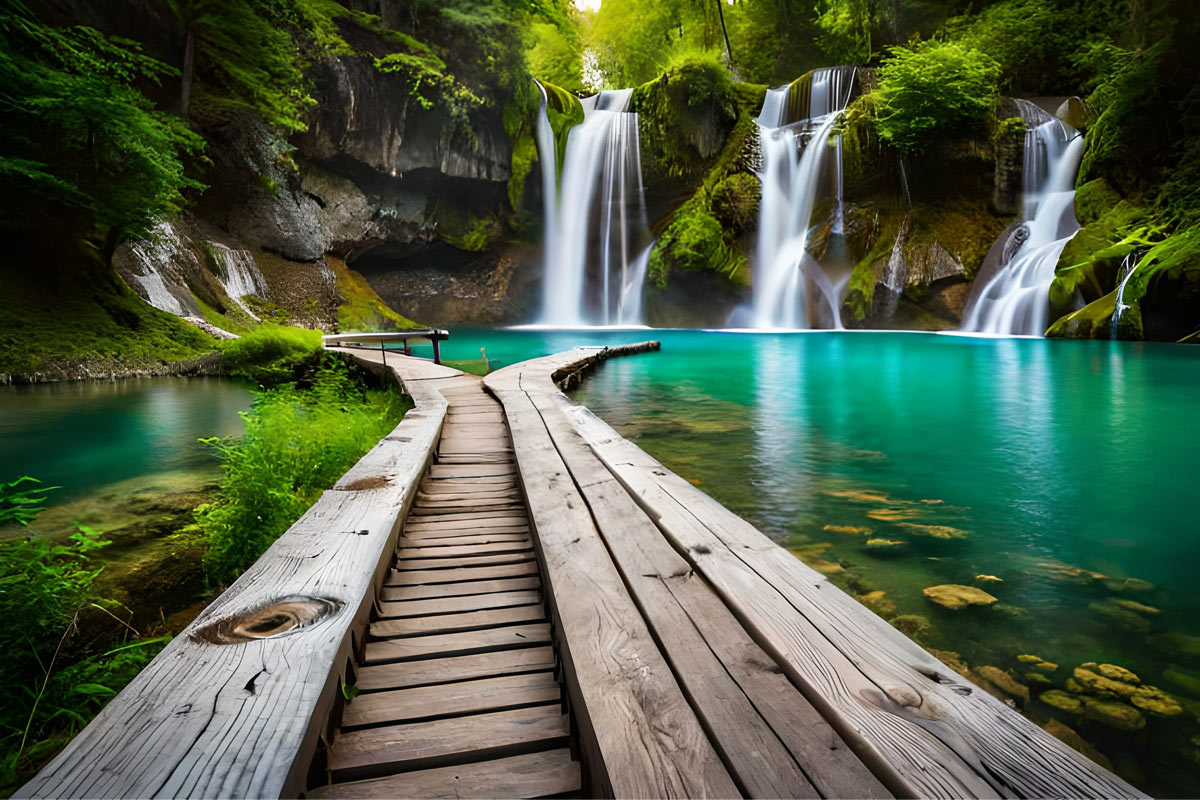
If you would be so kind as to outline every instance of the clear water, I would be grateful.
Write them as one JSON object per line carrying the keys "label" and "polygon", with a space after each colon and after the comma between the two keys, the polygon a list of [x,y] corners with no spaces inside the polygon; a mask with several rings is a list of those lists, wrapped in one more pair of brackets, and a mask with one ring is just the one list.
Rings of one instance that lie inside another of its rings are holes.
{"label": "clear water", "polygon": [[159,473],[217,469],[213,454],[197,441],[200,437],[241,435],[245,429],[237,413],[248,408],[252,397],[245,385],[220,378],[152,378],[0,387],[0,480],[7,481],[24,474],[39,478],[44,484],[62,486],[50,496],[54,504],[84,497],[97,489],[130,479]]}
{"label": "clear water", "polygon": [[[663,351],[606,362],[574,396],[670,467],[815,565],[853,594],[884,590],[896,613],[920,615],[931,625],[917,640],[929,647],[956,652],[971,666],[995,665],[1025,679],[1017,654],[1034,654],[1060,665],[1046,685],[1030,683],[1034,698],[1024,711],[1040,723],[1056,716],[1098,748],[1128,777],[1159,796],[1200,796],[1200,685],[1180,685],[1172,676],[1200,678],[1200,604],[1193,589],[1200,560],[1200,498],[1193,471],[1200,443],[1196,412],[1200,391],[1200,348],[1136,343],[987,338],[909,333],[840,332],[751,334],[640,330],[603,332],[455,331],[442,349],[447,358],[478,358],[479,346],[505,364],[583,344],[658,338]],[[1053,710],[1035,699],[1041,691],[1062,686],[1076,666],[1089,661],[1122,665],[1184,703],[1184,713],[1171,717],[1149,717],[1146,729],[1130,734]],[[980,573],[1004,579],[980,585],[1004,605],[950,612],[925,600],[922,588],[947,583],[972,585]],[[1111,613],[1114,600],[1131,600],[1160,609],[1152,615]],[[1151,582],[1152,589],[1115,591],[1126,577]],[[903,542],[892,548],[867,547],[871,537]],[[1076,568],[1102,574],[1103,579],[1069,572]]]}

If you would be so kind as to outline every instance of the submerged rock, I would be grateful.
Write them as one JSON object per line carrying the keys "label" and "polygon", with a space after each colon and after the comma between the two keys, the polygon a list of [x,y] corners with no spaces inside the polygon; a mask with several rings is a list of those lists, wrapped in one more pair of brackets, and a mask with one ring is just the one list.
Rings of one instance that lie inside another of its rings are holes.
{"label": "submerged rock", "polygon": [[1052,681],[1043,673],[1030,671],[1031,672],[1022,673],[1026,683],[1035,683],[1047,685],[1051,685]]}
{"label": "submerged rock", "polygon": [[906,614],[895,617],[890,622],[892,626],[911,637],[916,637],[925,632],[930,626],[929,620],[923,616],[910,614]]}
{"label": "submerged rock", "polygon": [[1174,665],[1170,665],[1163,673],[1163,678],[1168,681],[1196,695],[1200,696],[1200,677],[1185,672]]}
{"label": "submerged rock", "polygon": [[1131,732],[1140,730],[1146,726],[1145,716],[1137,709],[1126,703],[1112,699],[1087,697],[1083,699],[1084,715],[1089,719],[1117,730]]}
{"label": "submerged rock", "polygon": [[823,525],[823,531],[846,535],[868,535],[872,533],[872,529],[868,527],[844,525]]}
{"label": "submerged rock", "polygon": [[1177,716],[1183,712],[1183,707],[1174,697],[1153,686],[1142,686],[1131,696],[1130,701],[1133,705],[1140,709],[1159,716]]}
{"label": "submerged rock", "polygon": [[958,610],[973,605],[990,605],[998,602],[998,598],[976,587],[953,584],[947,584],[925,588],[922,593],[928,600],[951,610]]}
{"label": "submerged rock", "polygon": [[877,491],[871,490],[838,490],[824,492],[827,496],[859,502],[885,504],[892,502],[887,495]]}
{"label": "submerged rock", "polygon": [[906,542],[902,540],[883,538],[873,538],[866,540],[865,545],[870,548],[877,549],[882,549],[891,548],[906,544]]}
{"label": "submerged rock", "polygon": [[977,574],[973,579],[981,583],[996,582],[1003,582],[1003,578],[988,574]]}
{"label": "submerged rock", "polygon": [[1034,565],[1054,579],[1066,582],[1084,585],[1090,584],[1108,577],[1106,575],[1079,567],[1071,566],[1060,562],[1044,561]]}
{"label": "submerged rock", "polygon": [[1160,609],[1131,600],[1127,599],[1115,599],[1111,602],[1121,608],[1148,616],[1156,615],[1162,612]]}
{"label": "submerged rock", "polygon": [[1109,623],[1140,633],[1150,632],[1151,624],[1144,616],[1112,604],[1108,602],[1093,602],[1088,605],[1089,610]]}
{"label": "submerged rock", "polygon": [[1084,711],[1084,705],[1082,699],[1075,695],[1059,689],[1054,689],[1039,694],[1039,700],[1049,706],[1073,714],[1082,715]]}
{"label": "submerged rock", "polygon": [[922,509],[913,507],[900,507],[890,506],[882,509],[872,509],[866,514],[869,518],[887,522],[900,522],[919,517],[925,513]]}
{"label": "submerged rock", "polygon": [[1111,591],[1120,592],[1131,591],[1136,592],[1149,591],[1155,588],[1154,584],[1140,579],[1132,578],[1128,578],[1123,580],[1115,579],[1107,580],[1104,585]]}
{"label": "submerged rock", "polygon": [[876,590],[858,596],[858,600],[865,606],[884,619],[888,619],[895,615],[896,609],[896,605],[894,601],[886,596],[886,592],[881,590]]}
{"label": "submerged rock", "polygon": [[957,539],[966,538],[968,535],[967,531],[948,526],[920,524],[908,522],[900,522],[905,528],[915,533],[943,539]]}
{"label": "submerged rock", "polygon": [[952,651],[948,651],[929,648],[924,649],[956,673],[965,678],[972,679],[971,670],[968,664],[964,661],[959,653]]}
{"label": "submerged rock", "polygon": [[1024,703],[1028,702],[1030,695],[1028,687],[1018,682],[1007,672],[995,666],[982,666],[975,669],[977,677],[997,688],[1006,695],[1019,699]]}
{"label": "submerged rock", "polygon": [[1047,672],[1052,672],[1058,669],[1058,664],[1046,660],[1039,656],[1031,654],[1022,654],[1017,656],[1017,660],[1021,663],[1029,664],[1033,665],[1033,668]]}

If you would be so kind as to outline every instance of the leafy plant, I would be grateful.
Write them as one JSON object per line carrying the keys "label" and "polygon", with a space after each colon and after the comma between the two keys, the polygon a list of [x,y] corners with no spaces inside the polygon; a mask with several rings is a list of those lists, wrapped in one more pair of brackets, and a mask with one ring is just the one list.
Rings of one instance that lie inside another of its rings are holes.
{"label": "leafy plant", "polygon": [[22,476],[8,483],[0,483],[0,525],[11,522],[15,522],[24,526],[36,518],[43,509],[42,503],[46,501],[46,493],[61,487],[36,487],[18,488],[28,484],[41,484],[38,479],[28,476]]}
{"label": "leafy plant", "polygon": [[322,350],[322,337],[319,331],[264,323],[238,339],[232,340],[224,346],[223,351],[233,375],[249,378],[264,386],[271,386],[295,380],[301,366],[314,360]]}
{"label": "leafy plant", "polygon": [[204,567],[215,580],[227,584],[243,571],[331,485],[396,424],[405,407],[398,393],[388,390],[364,390],[336,355],[326,354],[306,390],[290,384],[257,393],[251,409],[241,415],[247,428],[243,438],[202,439],[221,458],[223,475],[216,500],[196,509],[196,520],[208,537],[209,546]]}

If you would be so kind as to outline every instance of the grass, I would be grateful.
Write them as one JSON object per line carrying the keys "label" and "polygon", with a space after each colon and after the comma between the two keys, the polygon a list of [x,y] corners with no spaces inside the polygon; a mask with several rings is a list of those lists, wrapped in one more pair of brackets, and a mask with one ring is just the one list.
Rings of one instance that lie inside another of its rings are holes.
{"label": "grass", "polygon": [[450,360],[441,362],[446,366],[461,370],[461,371],[480,376],[485,376],[492,372],[488,361],[481,359],[473,360]]}
{"label": "grass", "polygon": [[225,344],[223,350],[231,374],[248,378],[265,387],[269,387],[295,380],[300,369],[318,359],[323,347],[321,333],[317,331],[268,323],[264,324]]}
{"label": "grass", "polygon": [[336,276],[341,303],[338,307],[338,329],[343,332],[368,332],[391,331],[425,327],[404,317],[386,305],[361,274],[351,269],[340,259],[327,256],[326,261]]}

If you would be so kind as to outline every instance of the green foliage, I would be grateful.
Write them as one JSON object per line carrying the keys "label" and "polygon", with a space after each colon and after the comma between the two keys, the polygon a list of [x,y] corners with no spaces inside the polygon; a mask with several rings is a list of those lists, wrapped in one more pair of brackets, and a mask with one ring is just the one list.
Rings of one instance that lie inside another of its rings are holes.
{"label": "green foliage", "polygon": [[241,337],[224,344],[223,349],[231,374],[248,378],[264,386],[271,386],[295,380],[298,371],[318,358],[323,346],[321,332],[293,327],[264,323]]}
{"label": "green foliage", "polygon": [[259,557],[278,536],[288,529],[329,486],[396,425],[404,409],[401,396],[393,390],[365,390],[336,355],[326,354],[305,390],[289,384],[257,393],[251,409],[242,414],[246,427],[246,436],[234,439],[204,439],[222,460],[222,477],[216,500],[197,509],[195,518],[209,540],[204,566],[213,579],[227,585]]}
{"label": "green foliage", "polygon": [[982,128],[991,115],[997,93],[998,65],[989,55],[955,42],[926,41],[907,47],[894,48],[879,70],[878,109],[875,123],[881,137],[905,154],[921,151],[939,134]]}
{"label": "green foliage", "polygon": [[542,85],[546,92],[547,110],[547,117],[554,135],[556,151],[556,164],[560,174],[563,166],[567,141],[570,129],[584,120],[584,112],[579,99],[562,88],[553,84],[542,81]]}
{"label": "green foliage", "polygon": [[574,32],[552,23],[538,21],[529,26],[526,58],[531,74],[540,79],[551,82],[573,92],[581,92],[584,88],[582,78],[582,57],[578,37],[569,35]]}
{"label": "green foliage", "polygon": [[46,499],[46,493],[60,487],[27,486],[27,484],[41,484],[39,480],[30,476],[21,476],[8,483],[0,483],[0,526],[14,522],[24,526],[37,517],[43,508],[42,504]]}
{"label": "green foliage", "polygon": [[756,224],[761,194],[761,184],[757,177],[748,173],[740,172],[728,176],[717,183],[712,192],[712,210],[723,229],[731,230],[736,233],[743,233],[753,230]]}
{"label": "green foliage", "polygon": [[203,186],[185,173],[183,158],[200,152],[203,142],[176,117],[155,110],[137,86],[157,84],[174,70],[144,55],[137,43],[104,35],[88,27],[54,28],[40,23],[16,0],[0,1],[0,82],[5,88],[5,101],[0,107],[0,184],[4,187],[3,216],[6,227],[53,221],[61,233],[63,210],[109,231],[112,245],[123,234],[148,232],[155,217],[174,213],[184,205],[183,191]]}
{"label": "green foliage", "polygon": [[589,87],[595,89],[634,86],[648,82],[668,69],[674,61],[704,53],[715,57],[724,47],[716,5],[706,0],[606,0],[597,12],[585,38],[587,49],[594,58],[600,85]]}
{"label": "green foliage", "polygon": [[880,22],[882,10],[890,4],[877,0],[821,0],[817,4],[816,22],[821,32],[818,39],[822,49],[835,64],[865,64],[873,55],[872,40],[872,31]]}

